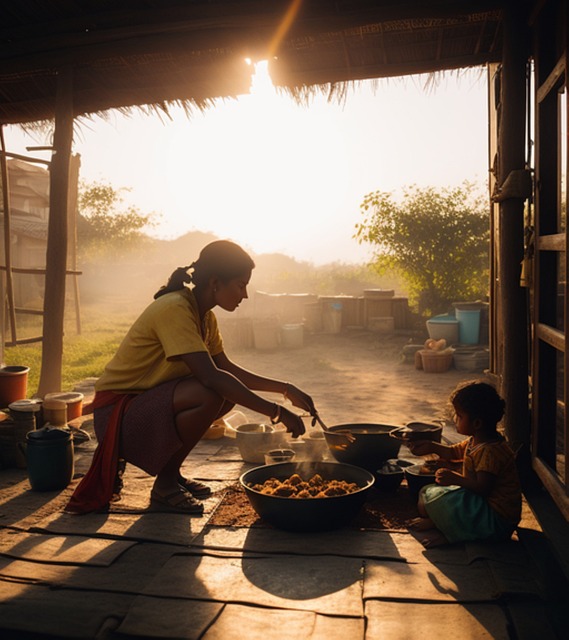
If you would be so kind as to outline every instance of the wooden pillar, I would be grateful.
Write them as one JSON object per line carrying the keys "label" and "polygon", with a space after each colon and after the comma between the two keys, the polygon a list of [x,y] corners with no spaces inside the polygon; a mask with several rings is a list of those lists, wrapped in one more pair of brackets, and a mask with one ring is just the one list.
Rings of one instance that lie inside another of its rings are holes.
{"label": "wooden pillar", "polygon": [[4,248],[6,289],[1,298],[2,316],[2,355],[1,362],[3,365],[3,358],[5,338],[5,311],[7,302],[10,321],[11,333],[12,342],[15,344],[17,339],[12,267],[11,234],[11,216],[10,185],[3,128],[0,124],[0,147],[1,155],[0,159],[2,178],[2,190],[4,217]]}
{"label": "wooden pillar", "polygon": [[[501,389],[506,401],[505,431],[508,439],[516,450],[522,445],[520,452],[521,469],[529,465],[530,422],[528,378],[529,371],[528,352],[528,317],[526,289],[520,287],[520,265],[523,257],[524,241],[524,199],[516,197],[502,200],[499,205],[499,289],[502,301],[503,323],[503,363]],[[507,6],[503,25],[504,33],[501,78],[501,110],[498,153],[499,184],[503,184],[510,172],[525,169],[526,101],[526,68],[528,56],[528,30],[524,14],[516,2],[510,1]]]}
{"label": "wooden pillar", "polygon": [[70,162],[73,134],[73,81],[71,69],[63,69],[58,73],[55,118],[54,140],[50,176],[50,207],[46,261],[46,272],[44,302],[42,360],[38,394],[41,398],[47,393],[61,390],[66,276],[67,260],[68,188]]}

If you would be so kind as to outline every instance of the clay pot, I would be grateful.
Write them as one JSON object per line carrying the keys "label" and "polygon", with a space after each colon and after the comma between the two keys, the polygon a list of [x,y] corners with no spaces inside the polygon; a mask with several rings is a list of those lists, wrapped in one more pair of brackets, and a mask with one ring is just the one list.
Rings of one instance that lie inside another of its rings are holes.
{"label": "clay pot", "polygon": [[82,407],[84,396],[81,392],[55,392],[46,394],[44,400],[57,400],[65,402],[67,407],[67,413],[66,420],[70,421],[82,416]]}
{"label": "clay pot", "polygon": [[13,365],[0,367],[0,408],[8,407],[9,404],[18,400],[25,399],[27,394],[27,388],[29,367],[25,366],[17,366]]}

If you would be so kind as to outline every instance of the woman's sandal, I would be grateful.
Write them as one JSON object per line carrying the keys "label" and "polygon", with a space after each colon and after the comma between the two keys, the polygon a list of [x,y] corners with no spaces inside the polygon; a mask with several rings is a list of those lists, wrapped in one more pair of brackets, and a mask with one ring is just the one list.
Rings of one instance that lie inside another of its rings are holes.
{"label": "woman's sandal", "polygon": [[190,494],[186,491],[180,490],[164,496],[160,495],[156,491],[152,491],[150,503],[152,508],[157,511],[171,512],[175,513],[203,515],[203,504],[199,502]]}
{"label": "woman's sandal", "polygon": [[212,493],[211,488],[205,484],[195,480],[191,479],[187,479],[181,476],[180,476],[178,480],[178,484],[184,491],[188,492],[197,498],[205,498],[209,497]]}

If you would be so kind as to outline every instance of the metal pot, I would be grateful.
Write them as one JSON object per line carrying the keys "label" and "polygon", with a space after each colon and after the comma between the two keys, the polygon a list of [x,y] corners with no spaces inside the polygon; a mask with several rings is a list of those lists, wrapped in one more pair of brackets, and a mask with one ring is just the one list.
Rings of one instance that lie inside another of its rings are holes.
{"label": "metal pot", "polygon": [[407,442],[422,440],[429,440],[437,442],[441,442],[443,428],[441,424],[415,421],[417,422],[408,422],[404,427],[400,427],[391,433],[392,436]]}
{"label": "metal pot", "polygon": [[[330,462],[308,462],[300,463],[290,462],[258,467],[245,472],[239,480],[253,508],[262,520],[280,529],[302,532],[331,530],[345,526],[356,516],[365,501],[366,495],[374,483],[374,476],[365,470],[355,466]],[[269,478],[285,479],[296,473],[300,474],[303,479],[308,480],[315,474],[319,474],[325,480],[337,479],[356,483],[362,488],[357,491],[346,495],[322,498],[293,498],[269,495],[254,490],[248,485],[264,483]]]}
{"label": "metal pot", "polygon": [[409,495],[414,502],[417,502],[420,490],[424,486],[428,484],[435,484],[435,473],[422,473],[423,464],[417,464],[405,468],[404,471],[406,480],[408,485]]}
{"label": "metal pot", "polygon": [[[362,424],[347,424],[332,426],[324,433],[328,447],[331,453],[338,462],[359,466],[374,473],[386,461],[391,458],[398,458],[401,442],[394,438],[390,437],[390,433],[398,428],[392,425],[360,423]],[[353,437],[349,438],[342,431],[350,433]]]}

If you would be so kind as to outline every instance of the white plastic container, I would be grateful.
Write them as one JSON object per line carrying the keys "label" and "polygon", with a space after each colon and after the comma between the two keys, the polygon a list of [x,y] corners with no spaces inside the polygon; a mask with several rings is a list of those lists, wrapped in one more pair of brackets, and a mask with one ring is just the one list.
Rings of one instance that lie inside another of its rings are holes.
{"label": "white plastic container", "polygon": [[275,449],[283,448],[285,443],[285,428],[283,424],[271,425],[259,423],[246,423],[238,426],[236,430],[236,441],[242,458],[245,462],[259,464],[264,464],[265,461],[264,456],[269,451]]}
{"label": "white plastic container", "polygon": [[303,348],[303,343],[304,329],[302,324],[286,324],[281,326],[281,345],[285,348]]}
{"label": "white plastic container", "polygon": [[221,420],[225,427],[225,436],[232,438],[236,438],[236,432],[237,427],[243,424],[247,423],[248,420],[245,414],[238,410],[234,410],[225,416]]}

